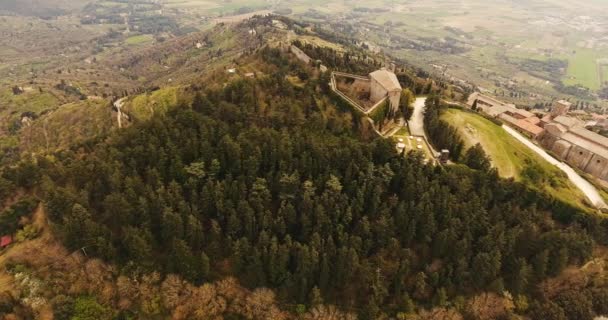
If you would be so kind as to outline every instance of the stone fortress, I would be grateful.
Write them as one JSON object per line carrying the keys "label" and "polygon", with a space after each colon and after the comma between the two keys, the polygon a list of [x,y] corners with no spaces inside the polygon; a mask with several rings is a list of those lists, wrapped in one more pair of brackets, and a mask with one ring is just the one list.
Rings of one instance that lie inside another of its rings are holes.
{"label": "stone fortress", "polygon": [[390,106],[396,111],[399,107],[402,90],[402,88],[395,74],[385,68],[373,72],[369,74],[370,82],[370,97],[371,101],[379,102],[387,98]]}
{"label": "stone fortress", "polygon": [[357,109],[366,114],[370,114],[379,106],[387,101],[393,112],[397,111],[399,107],[402,90],[402,88],[395,74],[385,68],[370,73],[367,77],[345,73],[337,72],[332,72],[330,85],[332,90]]}
{"label": "stone fortress", "polygon": [[468,103],[470,107],[476,106],[477,109],[488,115],[501,120],[506,124],[515,129],[538,141],[541,146],[552,153],[559,159],[578,169],[604,181],[608,181],[608,138],[598,134],[585,128],[585,122],[576,118],[568,116],[572,104],[563,100],[555,101],[550,112],[540,119],[531,112],[518,108],[514,105],[504,103],[494,98],[477,93],[473,93],[469,98]]}

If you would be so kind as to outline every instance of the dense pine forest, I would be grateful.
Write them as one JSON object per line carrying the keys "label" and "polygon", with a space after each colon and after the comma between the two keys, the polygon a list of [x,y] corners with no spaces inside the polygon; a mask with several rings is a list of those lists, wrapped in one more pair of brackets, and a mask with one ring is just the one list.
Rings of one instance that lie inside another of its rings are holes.
{"label": "dense pine forest", "polygon": [[[157,271],[162,275],[175,274],[196,285],[234,276],[246,288],[268,287],[274,290],[281,305],[294,314],[324,303],[358,315],[360,319],[404,318],[423,309],[444,308],[470,319],[513,319],[515,313],[537,319],[587,319],[604,310],[608,287],[592,287],[581,296],[567,291],[551,301],[538,290],[539,282],[558,275],[569,265],[581,265],[590,259],[594,245],[608,242],[606,221],[584,215],[519,183],[499,178],[495,171],[458,165],[443,167],[425,164],[420,154],[399,154],[390,140],[361,138],[365,125],[343,108],[338,108],[327,93],[326,77],[276,49],[265,48],[254,54],[255,59],[266,62],[267,75],[252,79],[233,80],[224,86],[197,84],[190,89],[192,101],[129,127],[120,132],[48,157],[38,157],[3,172],[0,193],[6,197],[14,187],[39,191],[54,228],[69,249],[86,248],[87,254],[117,265],[122,275],[133,276]],[[482,293],[499,301],[506,291],[517,303],[515,307],[495,307],[491,318],[477,309],[473,298]],[[143,313],[136,305],[120,305],[118,315],[140,318]],[[284,79],[295,73],[305,83],[299,87]],[[159,307],[152,319],[168,316],[168,310]],[[430,125],[432,136],[444,128]],[[257,317],[233,315],[233,319],[253,319]],[[200,314],[189,318],[208,319]]]}

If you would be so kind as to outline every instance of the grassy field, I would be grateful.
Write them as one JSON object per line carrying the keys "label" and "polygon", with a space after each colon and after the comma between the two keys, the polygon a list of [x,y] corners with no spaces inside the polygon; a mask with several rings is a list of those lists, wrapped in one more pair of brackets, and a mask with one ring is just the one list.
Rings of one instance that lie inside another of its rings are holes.
{"label": "grassy field", "polygon": [[567,73],[567,78],[563,80],[565,84],[575,85],[577,84],[582,85],[591,89],[596,90],[600,88],[600,73],[601,71],[598,67],[597,61],[600,57],[597,52],[587,49],[578,49],[575,54],[569,57],[569,63]]}
{"label": "grassy field", "polygon": [[[432,73],[436,72],[432,64],[445,66],[446,76],[462,79],[489,90],[509,91],[532,93],[534,98],[515,96],[511,102],[524,105],[531,105],[540,101],[549,101],[555,98],[589,99],[588,95],[582,93],[575,97],[575,91],[560,90],[558,84],[581,85],[595,91],[601,88],[600,72],[595,60],[608,57],[606,49],[608,42],[600,30],[606,27],[605,18],[597,10],[601,6],[591,0],[584,0],[574,6],[561,0],[533,1],[489,1],[473,0],[465,1],[415,0],[371,1],[359,0],[343,1],[331,0],[308,5],[302,0],[292,0],[293,15],[311,21],[343,24],[353,29],[352,33],[361,41],[365,41]],[[552,66],[550,62],[556,59],[568,62],[569,67],[563,69]],[[559,19],[548,13],[561,12]],[[602,100],[595,102],[604,107],[608,104]]]}
{"label": "grassy field", "polygon": [[125,38],[125,43],[131,45],[137,45],[149,42],[153,40],[153,37],[149,35],[138,35],[136,36],[132,36],[126,39]]}
{"label": "grassy field", "polygon": [[145,120],[150,118],[153,114],[161,112],[161,114],[167,111],[169,107],[177,104],[177,91],[180,89],[176,87],[167,87],[148,94],[143,94],[136,96],[126,103],[124,109],[128,114],[138,120]]}
{"label": "grassy field", "polygon": [[493,166],[497,168],[501,177],[511,177],[516,180],[526,182],[535,188],[544,190],[565,202],[583,207],[584,196],[567,178],[563,172],[543,159],[509,134],[499,126],[479,115],[455,109],[449,109],[441,116],[444,120],[457,127],[467,147],[480,143],[492,161]]}
{"label": "grassy field", "polygon": [[42,151],[56,151],[105,133],[111,129],[115,121],[112,117],[111,110],[108,101],[102,100],[86,100],[60,106],[59,108],[43,116],[30,127],[23,128],[20,141],[22,149],[32,153]]}
{"label": "grassy field", "polygon": [[33,112],[38,114],[47,109],[56,106],[59,100],[54,95],[49,92],[40,92],[36,89],[28,89],[28,91],[18,95],[14,95],[11,89],[7,88],[0,91],[0,102],[5,106],[11,106],[10,112],[27,112],[25,111]]}

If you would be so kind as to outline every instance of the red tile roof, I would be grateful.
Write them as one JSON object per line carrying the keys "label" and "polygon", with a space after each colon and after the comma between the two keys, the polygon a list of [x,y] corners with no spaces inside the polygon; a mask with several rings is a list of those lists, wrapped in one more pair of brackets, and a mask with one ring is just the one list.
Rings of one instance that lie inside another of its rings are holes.
{"label": "red tile roof", "polygon": [[0,247],[4,248],[5,247],[11,244],[13,240],[12,241],[12,237],[7,235],[8,236],[3,236],[0,240]]}

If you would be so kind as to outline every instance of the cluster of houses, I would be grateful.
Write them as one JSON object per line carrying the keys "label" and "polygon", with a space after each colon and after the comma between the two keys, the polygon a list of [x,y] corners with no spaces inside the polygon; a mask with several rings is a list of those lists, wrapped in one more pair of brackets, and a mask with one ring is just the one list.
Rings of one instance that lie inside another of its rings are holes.
{"label": "cluster of houses", "polygon": [[514,105],[505,103],[491,97],[479,93],[475,93],[470,96],[468,103],[471,108],[476,109],[500,120],[511,127],[536,140],[541,146],[550,151],[561,160],[580,170],[608,182],[608,138],[587,129],[584,121],[569,115],[572,104],[567,101],[562,100],[554,102],[551,111],[540,118],[531,112],[518,108]]}

